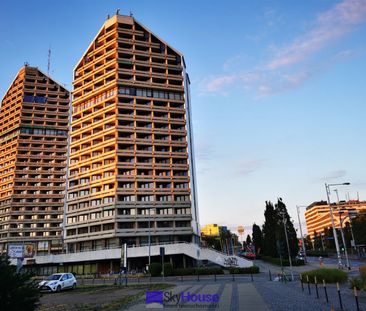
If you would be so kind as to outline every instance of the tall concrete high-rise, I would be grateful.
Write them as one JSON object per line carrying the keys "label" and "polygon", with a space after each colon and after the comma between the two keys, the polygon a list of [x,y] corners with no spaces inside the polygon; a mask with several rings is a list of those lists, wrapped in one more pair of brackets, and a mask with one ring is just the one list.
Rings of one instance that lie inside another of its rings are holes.
{"label": "tall concrete high-rise", "polygon": [[199,232],[190,101],[189,86],[183,55],[130,16],[115,15],[105,22],[74,69],[71,133],[66,229],[65,241],[69,252],[74,252],[118,247],[124,244],[139,246],[148,244],[184,241],[198,243]]}
{"label": "tall concrete high-rise", "polygon": [[27,256],[61,252],[62,248],[62,229],[66,180],[67,149],[68,137],[68,122],[70,102],[68,91],[37,68],[26,65],[18,73],[2,100],[0,112],[0,252],[7,249],[10,244],[23,245]]}

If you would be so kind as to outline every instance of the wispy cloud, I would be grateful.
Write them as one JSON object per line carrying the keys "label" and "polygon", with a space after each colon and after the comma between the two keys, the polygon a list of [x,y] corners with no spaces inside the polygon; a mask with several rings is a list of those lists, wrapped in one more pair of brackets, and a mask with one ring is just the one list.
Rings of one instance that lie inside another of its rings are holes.
{"label": "wispy cloud", "polygon": [[322,49],[330,43],[342,37],[352,31],[359,24],[365,22],[366,18],[366,1],[362,0],[346,0],[341,2],[326,12],[319,15],[315,22],[315,26],[309,31],[296,39],[290,44],[278,49],[278,50],[275,56],[267,65],[271,70],[295,64],[304,60],[314,53]]}
{"label": "wispy cloud", "polygon": [[[219,93],[226,94],[223,90],[233,86],[239,86],[254,93],[257,98],[282,92],[296,88],[313,76],[324,70],[332,62],[346,59],[355,55],[356,53],[349,49],[335,52],[333,58],[322,58],[321,52],[335,41],[339,40],[356,29],[358,26],[366,21],[366,0],[343,0],[328,10],[318,15],[313,21],[309,30],[293,39],[291,42],[280,47],[272,47],[272,54],[266,62],[262,65],[256,64],[251,70],[247,70],[240,72],[234,70],[225,73],[212,76],[202,80],[200,84],[202,93]],[[231,63],[231,58],[223,66],[226,71]],[[275,12],[268,10],[264,15],[271,17]]]}
{"label": "wispy cloud", "polygon": [[254,160],[250,160],[242,162],[237,167],[236,174],[239,176],[246,176],[255,172],[259,170],[265,165],[266,161],[265,159],[252,159]]}
{"label": "wispy cloud", "polygon": [[321,177],[314,179],[314,182],[325,182],[329,181],[334,180],[345,177],[347,173],[346,170],[337,170],[329,172],[328,173]]}

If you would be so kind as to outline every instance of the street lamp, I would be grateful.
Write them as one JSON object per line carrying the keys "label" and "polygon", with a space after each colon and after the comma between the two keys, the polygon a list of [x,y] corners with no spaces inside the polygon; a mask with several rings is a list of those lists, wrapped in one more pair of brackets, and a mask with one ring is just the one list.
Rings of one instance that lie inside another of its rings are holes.
{"label": "street lamp", "polygon": [[149,206],[148,211],[148,230],[149,228],[148,233],[148,262],[149,272],[150,274],[151,257],[151,232],[150,219],[151,213],[150,215],[150,210],[151,210]]}
{"label": "street lamp", "polygon": [[349,181],[345,183],[331,184],[329,184],[325,183],[325,185],[327,197],[328,204],[330,209],[330,213],[333,231],[333,234],[336,248],[338,263],[338,268],[340,268],[342,267],[342,263],[339,245],[338,240],[338,238],[334,222],[333,211],[333,209],[330,202],[330,196],[329,198],[330,192],[330,188],[331,186],[350,185]]}
{"label": "street lamp", "polygon": [[301,236],[302,244],[302,248],[304,255],[305,261],[307,264],[306,249],[304,239],[302,231],[302,228],[300,218],[300,212],[299,210],[301,206],[296,206],[297,210],[299,225],[300,232]]}
{"label": "street lamp", "polygon": [[347,218],[345,217],[342,219],[341,217],[344,212],[345,211],[339,211],[340,225],[341,234],[344,247],[345,250],[346,262],[348,270],[351,270],[350,264],[348,256],[347,247],[345,241],[345,239],[343,229],[343,221]]}
{"label": "street lamp", "polygon": [[289,260],[291,276],[292,281],[294,281],[294,277],[293,273],[292,264],[291,255],[290,251],[288,238],[286,226],[287,219],[285,219],[285,212],[283,211],[281,211],[280,214],[282,217],[284,228],[286,240],[287,247]]}

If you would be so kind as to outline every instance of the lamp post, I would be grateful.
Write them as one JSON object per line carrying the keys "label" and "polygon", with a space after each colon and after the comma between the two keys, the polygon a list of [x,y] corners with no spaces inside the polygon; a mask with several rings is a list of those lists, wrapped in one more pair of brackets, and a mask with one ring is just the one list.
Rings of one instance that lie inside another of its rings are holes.
{"label": "lamp post", "polygon": [[302,248],[304,255],[305,261],[307,264],[306,249],[304,239],[302,231],[302,228],[300,218],[300,210],[299,210],[301,206],[296,206],[297,210],[299,224],[300,234],[301,234]]}
{"label": "lamp post", "polygon": [[342,219],[341,217],[344,212],[343,211],[339,211],[340,225],[341,234],[344,247],[345,251],[346,262],[348,270],[351,270],[350,264],[348,256],[347,247],[345,241],[345,239],[343,229],[343,221],[347,218],[345,217]]}
{"label": "lamp post", "polygon": [[286,212],[282,211],[280,213],[282,217],[284,228],[286,240],[287,247],[288,253],[289,262],[290,266],[291,277],[292,281],[294,281],[294,277],[293,273],[292,264],[291,255],[289,245],[288,236],[286,226],[287,219],[285,219],[285,213]]}
{"label": "lamp post", "polygon": [[149,228],[148,233],[148,262],[149,272],[150,274],[151,257],[151,233],[150,218],[151,214],[150,213],[150,206],[148,209],[148,230]]}
{"label": "lamp post", "polygon": [[350,185],[349,181],[345,183],[333,184],[329,184],[325,183],[325,185],[327,197],[328,204],[330,209],[330,213],[333,231],[333,234],[336,248],[338,263],[338,268],[340,268],[342,267],[342,263],[339,245],[338,240],[338,238],[335,226],[333,213],[333,209],[330,202],[330,196],[329,198],[330,192],[330,187],[333,186],[346,185]]}

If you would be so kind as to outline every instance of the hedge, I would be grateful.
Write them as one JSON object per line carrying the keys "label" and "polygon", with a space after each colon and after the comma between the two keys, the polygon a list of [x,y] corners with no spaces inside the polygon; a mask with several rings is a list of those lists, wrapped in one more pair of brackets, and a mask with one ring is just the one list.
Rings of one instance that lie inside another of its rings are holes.
{"label": "hedge", "polygon": [[307,271],[301,274],[301,275],[303,282],[307,282],[307,275],[309,278],[309,282],[311,283],[315,283],[315,278],[314,278],[316,275],[317,282],[322,284],[323,280],[327,283],[337,283],[335,282],[343,283],[347,281],[348,277],[347,273],[341,270],[337,269],[323,268],[319,268],[321,269],[318,269]]}
{"label": "hedge", "polygon": [[151,263],[149,269],[150,274],[152,277],[159,276],[161,275],[162,269],[162,265],[159,263]]}
{"label": "hedge", "polygon": [[259,269],[260,270],[258,266],[250,266],[252,267],[238,268],[229,268],[230,274],[255,274],[259,273]]}

